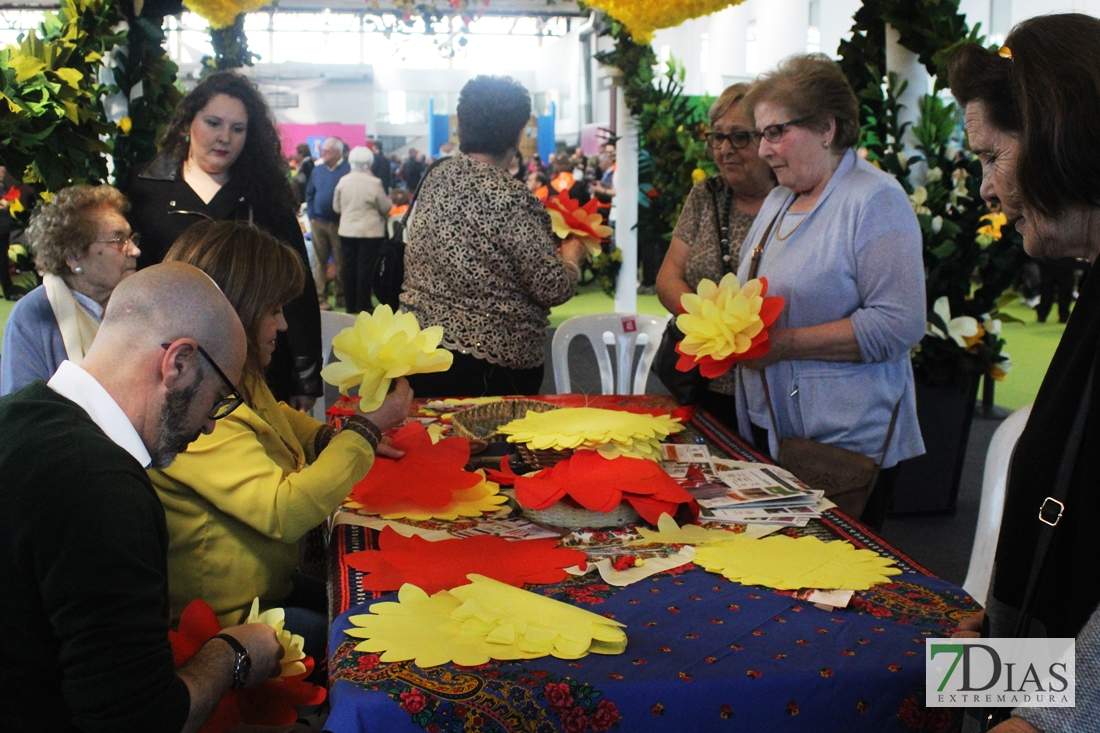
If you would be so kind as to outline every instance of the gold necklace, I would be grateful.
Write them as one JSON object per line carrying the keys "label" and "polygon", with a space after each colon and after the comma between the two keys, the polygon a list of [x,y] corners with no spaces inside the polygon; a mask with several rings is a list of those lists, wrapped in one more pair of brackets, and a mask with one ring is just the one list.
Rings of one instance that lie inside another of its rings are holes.
{"label": "gold necklace", "polygon": [[789,205],[783,212],[777,224],[775,231],[775,239],[778,241],[786,241],[804,224],[809,217],[812,211],[806,213],[805,217],[785,236],[781,236],[781,229],[786,215],[790,208]]}

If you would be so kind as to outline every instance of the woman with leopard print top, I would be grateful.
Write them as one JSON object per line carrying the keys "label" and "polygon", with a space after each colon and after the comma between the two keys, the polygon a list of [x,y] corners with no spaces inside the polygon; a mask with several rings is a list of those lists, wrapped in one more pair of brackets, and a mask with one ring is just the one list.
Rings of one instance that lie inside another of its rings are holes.
{"label": "woman with leopard print top", "polygon": [[422,327],[443,326],[443,345],[455,354],[454,364],[447,372],[417,375],[408,379],[418,397],[471,396],[539,393],[544,375],[544,348],[550,308],[572,298],[586,249],[577,240],[568,240],[558,247],[545,206],[521,183],[507,172],[531,113],[530,96],[522,85],[508,77],[479,76],[464,85],[457,109],[461,153],[432,166],[422,183],[408,229],[401,308],[416,315]]}

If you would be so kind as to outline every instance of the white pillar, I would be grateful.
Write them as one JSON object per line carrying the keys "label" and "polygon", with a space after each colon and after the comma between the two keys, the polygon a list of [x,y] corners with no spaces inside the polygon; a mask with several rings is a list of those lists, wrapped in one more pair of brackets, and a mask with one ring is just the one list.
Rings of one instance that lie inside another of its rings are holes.
{"label": "white pillar", "polygon": [[[898,100],[902,107],[899,111],[899,125],[908,122],[916,124],[920,111],[920,98],[929,93],[931,88],[931,78],[923,64],[919,60],[918,55],[901,45],[899,31],[888,24],[886,24],[886,71],[896,73],[899,80],[908,80],[908,85],[904,93],[899,96]],[[908,156],[916,153],[917,140],[910,126],[900,141]],[[921,163],[915,170],[911,180],[914,185],[923,185],[927,165]]]}
{"label": "white pillar", "polygon": [[614,304],[616,312],[632,313],[637,311],[638,263],[637,254],[638,184],[638,140],[636,123],[625,102],[623,87],[616,86],[617,123],[616,172],[614,177],[616,222],[615,227],[615,241],[622,253],[622,266],[617,280]]}

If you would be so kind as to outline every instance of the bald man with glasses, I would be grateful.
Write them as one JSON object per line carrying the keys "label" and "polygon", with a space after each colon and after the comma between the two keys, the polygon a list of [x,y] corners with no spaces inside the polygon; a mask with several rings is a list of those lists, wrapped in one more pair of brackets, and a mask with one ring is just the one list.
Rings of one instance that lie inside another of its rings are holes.
{"label": "bald man with glasses", "polygon": [[164,512],[145,469],[166,466],[202,432],[207,433],[242,401],[236,388],[246,355],[245,333],[235,312],[212,280],[192,265],[167,262],[136,273],[116,287],[95,340],[79,366],[65,360],[48,383],[38,381],[0,400],[0,598],[0,657],[0,721],[12,730],[173,732],[198,730],[230,687],[254,686],[278,673],[282,651],[272,628],[258,623],[229,627],[206,643],[192,659],[176,669],[168,639],[167,536]]}

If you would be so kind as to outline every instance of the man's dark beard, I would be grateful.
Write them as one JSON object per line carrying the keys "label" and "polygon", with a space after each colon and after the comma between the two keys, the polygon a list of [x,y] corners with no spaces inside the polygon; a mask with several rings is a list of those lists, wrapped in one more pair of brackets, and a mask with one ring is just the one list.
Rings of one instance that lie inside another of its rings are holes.
{"label": "man's dark beard", "polygon": [[199,438],[201,429],[188,433],[185,428],[189,412],[204,378],[201,372],[191,385],[175,390],[169,391],[165,399],[165,404],[160,421],[160,440],[156,450],[152,452],[152,468],[162,469],[168,467],[173,461],[177,454],[185,451],[190,443]]}

